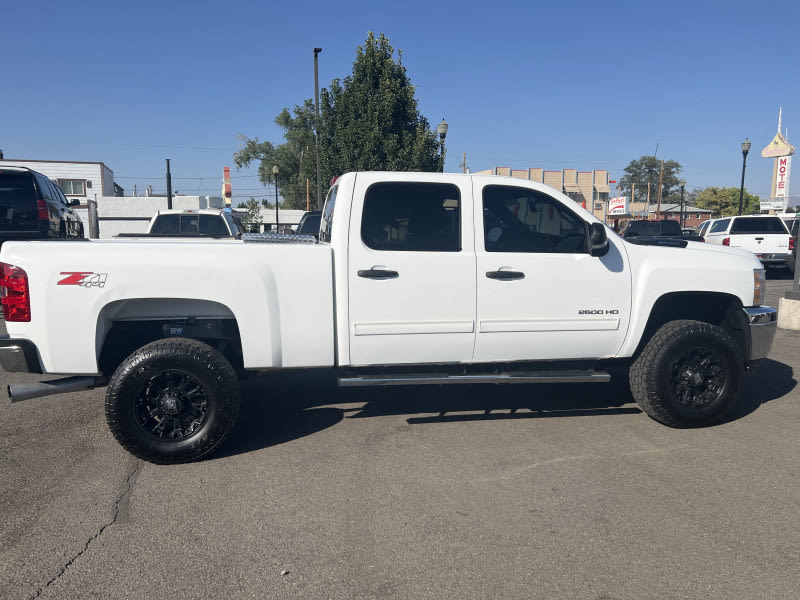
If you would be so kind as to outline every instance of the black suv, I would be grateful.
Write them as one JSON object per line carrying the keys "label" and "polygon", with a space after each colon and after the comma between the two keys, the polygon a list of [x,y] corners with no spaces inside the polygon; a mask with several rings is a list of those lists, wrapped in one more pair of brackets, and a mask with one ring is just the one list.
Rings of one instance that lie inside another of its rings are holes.
{"label": "black suv", "polygon": [[0,166],[0,246],[4,241],[17,240],[56,239],[82,239],[84,235],[83,222],[70,207],[80,204],[78,200],[68,201],[59,187],[43,174],[24,167],[14,167]]}

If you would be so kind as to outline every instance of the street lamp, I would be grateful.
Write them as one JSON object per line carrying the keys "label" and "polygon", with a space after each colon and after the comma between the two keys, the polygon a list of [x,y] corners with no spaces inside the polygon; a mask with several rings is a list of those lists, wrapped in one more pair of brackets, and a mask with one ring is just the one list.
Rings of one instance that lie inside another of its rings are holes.
{"label": "street lamp", "polygon": [[739,204],[738,211],[738,215],[742,214],[743,193],[744,187],[745,176],[746,160],[747,155],[751,147],[751,142],[747,139],[741,143],[741,147],[743,158],[742,174],[740,192]]}
{"label": "street lamp", "polygon": [[440,153],[441,159],[440,168],[440,172],[443,172],[444,168],[444,159],[445,151],[444,146],[445,140],[448,130],[448,125],[443,118],[437,127],[437,133],[439,134],[440,142]]}
{"label": "street lamp", "polygon": [[681,180],[680,183],[681,194],[680,215],[680,220],[681,228],[683,228],[685,224],[684,209],[684,199],[685,181]]}
{"label": "street lamp", "polygon": [[272,168],[273,178],[274,176],[275,196],[275,201],[276,223],[276,234],[278,231],[279,222],[278,209],[278,177],[279,169],[277,165],[274,165]]}

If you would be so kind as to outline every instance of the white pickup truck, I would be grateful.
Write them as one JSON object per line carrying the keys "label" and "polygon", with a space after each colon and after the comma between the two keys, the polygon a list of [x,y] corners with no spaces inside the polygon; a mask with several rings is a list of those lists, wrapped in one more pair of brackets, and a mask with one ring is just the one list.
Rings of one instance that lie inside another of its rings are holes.
{"label": "white pickup truck", "polygon": [[674,428],[715,424],[737,400],[745,372],[768,354],[776,327],[776,310],[761,305],[766,287],[763,267],[751,252],[692,242],[670,247],[629,244],[563,194],[539,183],[510,178],[455,174],[364,172],[340,176],[327,195],[318,241],[310,236],[247,234],[240,240],[103,240],[67,245],[44,242],[7,242],[0,253],[0,292],[9,336],[0,340],[0,361],[6,371],[71,375],[56,381],[8,386],[12,401],[106,385],[106,419],[119,442],[136,456],[158,463],[184,462],[208,455],[228,436],[237,418],[240,397],[238,374],[248,371],[337,367],[341,386],[476,383],[606,382],[611,366],[627,366],[633,397],[649,416]]}
{"label": "white pickup truck", "polygon": [[158,211],[151,219],[146,233],[121,233],[115,237],[136,238],[157,237],[194,238],[198,237],[219,238],[239,238],[246,229],[237,216],[228,209],[170,209]]}
{"label": "white pickup truck", "polygon": [[704,238],[707,243],[745,249],[754,253],[767,268],[785,268],[792,255],[794,248],[794,241],[782,219],[775,215],[743,215],[710,220],[704,230]]}

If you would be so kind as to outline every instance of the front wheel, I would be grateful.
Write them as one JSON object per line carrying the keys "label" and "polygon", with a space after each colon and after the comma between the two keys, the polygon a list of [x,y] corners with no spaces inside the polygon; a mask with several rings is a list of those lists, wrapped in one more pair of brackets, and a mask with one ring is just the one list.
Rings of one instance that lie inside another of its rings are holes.
{"label": "front wheel", "polygon": [[643,411],[655,420],[672,427],[699,427],[711,425],[720,421],[736,402],[740,393],[744,372],[744,362],[740,348],[729,334],[718,326],[691,320],[678,320],[666,323],[652,337],[631,366],[629,375],[632,394]]}
{"label": "front wheel", "polygon": [[152,342],[135,351],[119,366],[109,382],[105,404],[107,421],[113,434],[121,445],[137,457],[158,464],[181,463],[199,459],[213,452],[229,435],[238,416],[240,397],[239,384],[232,366],[220,353],[204,343],[186,338],[173,338]]}

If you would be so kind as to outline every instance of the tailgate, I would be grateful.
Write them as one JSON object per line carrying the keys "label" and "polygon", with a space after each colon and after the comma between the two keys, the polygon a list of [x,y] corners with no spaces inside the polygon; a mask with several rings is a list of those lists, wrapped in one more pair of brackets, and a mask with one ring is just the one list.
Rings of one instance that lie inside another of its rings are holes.
{"label": "tailgate", "polygon": [[754,234],[740,234],[731,236],[730,246],[737,247],[749,250],[758,255],[767,254],[789,254],[789,234],[763,233],[756,233]]}

